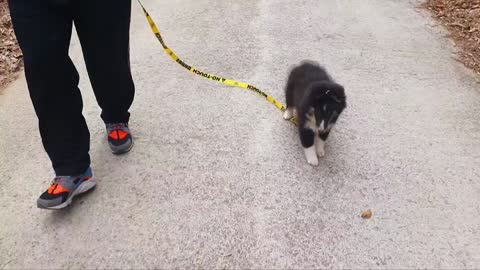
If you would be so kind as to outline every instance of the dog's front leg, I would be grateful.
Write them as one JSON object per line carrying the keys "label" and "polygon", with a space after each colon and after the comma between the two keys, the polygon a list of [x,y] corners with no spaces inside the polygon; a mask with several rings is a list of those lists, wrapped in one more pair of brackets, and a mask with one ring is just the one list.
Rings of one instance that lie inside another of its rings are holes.
{"label": "dog's front leg", "polygon": [[325,156],[325,151],[324,147],[325,145],[325,141],[322,140],[319,136],[315,136],[316,156],[321,157]]}
{"label": "dog's front leg", "polygon": [[322,157],[325,156],[325,143],[327,138],[328,138],[329,133],[328,131],[323,133],[318,134],[318,136],[315,136],[315,144],[318,157]]}
{"label": "dog's front leg", "polygon": [[318,164],[318,159],[315,146],[315,134],[313,130],[308,128],[300,128],[300,137],[302,145],[304,149],[305,155],[308,163],[313,166],[317,166]]}

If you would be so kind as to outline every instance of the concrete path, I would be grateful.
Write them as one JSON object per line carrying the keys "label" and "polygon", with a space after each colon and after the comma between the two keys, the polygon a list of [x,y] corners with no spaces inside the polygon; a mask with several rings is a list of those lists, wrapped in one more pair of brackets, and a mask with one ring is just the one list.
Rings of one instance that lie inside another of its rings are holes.
{"label": "concrete path", "polygon": [[[0,98],[0,268],[170,268],[174,267],[229,268],[480,268],[480,86],[473,75],[453,59],[453,47],[439,27],[410,0],[242,0],[177,0],[146,0],[145,4],[163,31],[167,43],[188,62],[213,73],[253,83],[283,100],[283,88],[289,67],[303,59],[314,59],[326,65],[338,80],[346,86],[349,105],[327,147],[327,154],[317,169],[307,166],[298,143],[297,132],[272,105],[250,92],[217,84],[187,72],[168,58],[150,32],[138,6],[134,3],[132,29],[132,66],[138,90],[133,108],[132,126],[136,140],[134,151],[123,157],[111,156],[105,143],[104,129],[86,74],[78,42],[73,40],[72,55],[82,75],[81,86],[85,103],[84,113],[91,129],[93,164],[99,184],[95,191],[75,201],[71,208],[57,213],[36,209],[36,199],[51,181],[52,169],[39,141],[35,116],[22,78],[12,85]],[[369,207],[375,213],[371,220],[363,220],[359,214]]]}

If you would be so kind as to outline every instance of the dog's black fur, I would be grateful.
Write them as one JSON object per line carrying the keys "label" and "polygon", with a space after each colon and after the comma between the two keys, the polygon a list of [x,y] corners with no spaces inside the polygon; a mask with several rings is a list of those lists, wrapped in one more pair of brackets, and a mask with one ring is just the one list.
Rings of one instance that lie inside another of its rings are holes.
{"label": "dog's black fur", "polygon": [[346,99],[344,87],[334,81],[323,67],[314,62],[309,61],[305,61],[291,70],[286,87],[286,95],[287,111],[284,118],[288,118],[294,115],[297,119],[302,146],[306,149],[312,147],[316,142],[315,137],[318,136],[321,140],[321,146],[317,146],[317,154],[323,157],[323,142],[326,141],[331,130],[340,115],[346,107]]}

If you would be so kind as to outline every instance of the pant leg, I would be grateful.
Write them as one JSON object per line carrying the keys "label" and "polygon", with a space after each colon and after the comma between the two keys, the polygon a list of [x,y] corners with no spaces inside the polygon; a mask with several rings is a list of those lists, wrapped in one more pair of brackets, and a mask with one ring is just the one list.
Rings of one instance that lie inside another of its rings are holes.
{"label": "pant leg", "polygon": [[[39,123],[39,128],[44,148],[52,161],[53,167],[57,175],[71,175],[83,172],[90,166],[89,148],[89,132],[84,118],[82,114],[82,99],[78,87],[79,75],[68,55],[70,41],[72,29],[72,13],[69,5],[61,5],[50,0],[9,0],[9,6],[15,33],[24,56],[25,74],[30,95]],[[30,134],[20,134],[25,137]]]}
{"label": "pant leg", "polygon": [[82,46],[86,64],[91,83],[98,103],[102,110],[101,116],[105,123],[129,122],[129,110],[134,98],[134,84],[132,78],[130,67],[129,50],[129,36],[131,12],[131,0],[80,0],[75,2],[75,11],[74,22]]}

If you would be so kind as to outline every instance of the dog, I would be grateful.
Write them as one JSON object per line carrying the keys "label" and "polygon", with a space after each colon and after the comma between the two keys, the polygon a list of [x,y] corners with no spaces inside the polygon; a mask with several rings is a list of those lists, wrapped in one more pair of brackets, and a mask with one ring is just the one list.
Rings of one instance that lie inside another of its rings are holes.
{"label": "dog", "polygon": [[300,140],[304,150],[307,162],[313,166],[318,166],[318,157],[323,157],[325,153],[324,145],[332,129],[336,123],[340,115],[347,106],[344,87],[333,80],[324,67],[315,62],[309,61],[304,61],[291,70],[285,90],[286,101],[287,107],[282,116],[287,120],[295,116],[298,125]]}

